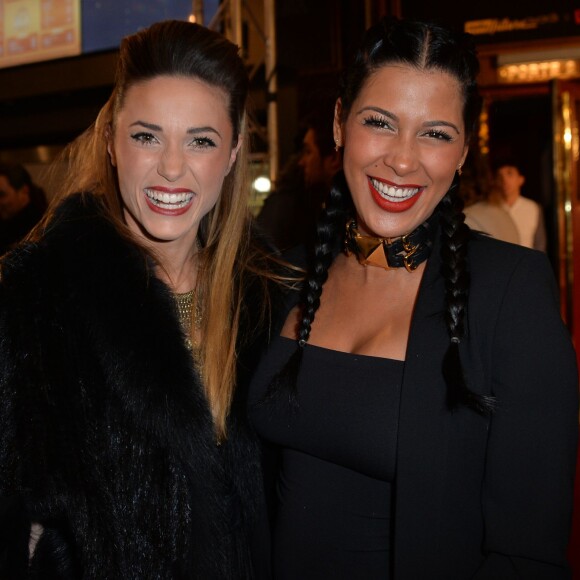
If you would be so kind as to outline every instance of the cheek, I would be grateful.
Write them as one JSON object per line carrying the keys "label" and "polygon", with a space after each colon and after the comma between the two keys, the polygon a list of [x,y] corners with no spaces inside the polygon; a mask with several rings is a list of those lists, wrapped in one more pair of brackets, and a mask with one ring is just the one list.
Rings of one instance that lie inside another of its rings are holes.
{"label": "cheek", "polygon": [[221,155],[212,160],[199,160],[202,165],[201,169],[208,177],[208,179],[213,179],[221,184],[226,177],[234,168],[236,160],[236,156],[232,157],[232,153],[226,155]]}
{"label": "cheek", "polygon": [[358,131],[357,128],[348,132],[348,138],[345,144],[343,158],[344,165],[348,165],[354,169],[362,169],[371,168],[380,166],[383,162],[384,158],[390,154],[392,144],[385,138],[375,137],[367,132]]}
{"label": "cheek", "polygon": [[461,151],[458,151],[451,154],[445,151],[434,151],[432,152],[428,152],[424,155],[423,160],[424,166],[428,167],[431,174],[434,179],[452,182],[456,170],[462,159]]}
{"label": "cheek", "polygon": [[117,151],[116,159],[117,163],[117,172],[119,183],[127,185],[134,184],[145,177],[151,162],[147,160],[147,156],[135,153],[135,151],[128,151],[126,147],[119,147]]}

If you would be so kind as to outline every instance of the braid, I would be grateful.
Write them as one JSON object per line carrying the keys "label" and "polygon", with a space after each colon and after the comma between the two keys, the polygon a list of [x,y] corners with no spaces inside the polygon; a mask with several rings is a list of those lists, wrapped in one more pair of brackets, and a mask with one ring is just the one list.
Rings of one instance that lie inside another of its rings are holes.
{"label": "braid", "polygon": [[333,182],[326,206],[323,210],[317,224],[317,242],[314,249],[314,257],[305,282],[300,303],[301,309],[300,322],[297,331],[297,347],[284,366],[278,374],[274,376],[266,394],[266,400],[282,391],[288,392],[292,403],[297,404],[297,379],[301,364],[304,348],[309,339],[312,325],[317,311],[320,305],[320,298],[323,286],[328,277],[328,270],[342,246],[344,237],[344,230],[350,199],[346,192],[348,191],[343,172],[339,172]]}
{"label": "braid", "polygon": [[344,235],[343,231],[346,221],[346,215],[343,192],[346,186],[342,172],[336,178],[331,189],[327,204],[323,211],[317,224],[317,243],[314,250],[314,259],[306,280],[302,300],[302,315],[298,332],[299,345],[303,347],[309,338],[312,324],[314,320],[316,312],[319,307],[322,288],[328,277],[328,269],[342,246]]}
{"label": "braid", "polygon": [[454,191],[459,187],[457,174],[452,185],[440,204],[442,245],[441,243],[442,272],[445,282],[445,319],[450,339],[450,343],[443,361],[443,373],[447,386],[447,400],[449,408],[453,410],[463,404],[483,415],[489,414],[494,410],[495,398],[474,393],[469,389],[460,358],[459,344],[465,335],[465,321],[469,290],[469,277],[467,255],[469,228],[464,224],[463,201]]}

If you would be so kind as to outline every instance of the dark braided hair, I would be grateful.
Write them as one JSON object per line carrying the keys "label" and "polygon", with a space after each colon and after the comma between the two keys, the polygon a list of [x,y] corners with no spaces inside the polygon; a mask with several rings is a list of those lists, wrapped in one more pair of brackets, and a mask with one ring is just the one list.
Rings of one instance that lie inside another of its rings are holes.
{"label": "dark braided hair", "polygon": [[452,185],[438,206],[440,216],[441,234],[441,273],[445,282],[445,320],[450,340],[443,362],[443,374],[448,387],[447,394],[447,405],[452,410],[462,405],[468,406],[481,414],[488,414],[493,410],[495,402],[492,397],[476,394],[469,390],[460,359],[459,344],[466,334],[465,321],[470,283],[467,260],[467,251],[469,235],[469,229],[464,222],[463,201],[457,192],[459,185],[457,173]]}
{"label": "dark braided hair", "polygon": [[351,212],[351,201],[350,196],[345,196],[343,192],[348,190],[344,175],[341,171],[335,178],[325,207],[317,224],[317,238],[318,242],[315,247],[313,264],[305,283],[305,290],[303,294],[303,307],[301,315],[301,322],[298,332],[298,340],[301,347],[307,342],[310,334],[311,326],[320,303],[320,298],[322,287],[328,276],[328,270],[334,259],[341,249],[343,245],[345,224],[347,217]]}
{"label": "dark braided hair", "polygon": [[345,226],[347,218],[352,212],[353,205],[350,194],[346,195],[348,188],[343,172],[341,170],[335,177],[325,206],[321,212],[317,225],[317,236],[318,242],[315,247],[312,263],[302,291],[300,321],[297,332],[298,347],[291,356],[284,367],[272,380],[266,394],[265,402],[283,392],[288,392],[291,404],[297,404],[296,391],[297,378],[301,363],[304,347],[309,338],[312,324],[319,305],[323,286],[328,276],[328,270],[334,259],[343,247]]}
{"label": "dark braided hair", "polygon": [[[438,70],[448,73],[458,80],[463,93],[463,118],[467,139],[474,130],[481,104],[476,83],[479,65],[474,45],[471,36],[432,24],[387,17],[365,32],[361,46],[342,76],[340,87],[341,111],[342,121],[346,120],[354,102],[369,77],[381,67],[391,64],[403,64],[423,70]],[[465,323],[469,292],[469,275],[467,257],[469,230],[464,223],[463,204],[458,194],[459,177],[456,173],[451,187],[435,210],[440,216],[442,275],[445,281],[445,319],[450,341],[443,362],[443,373],[447,386],[447,405],[452,410],[464,405],[484,415],[494,410],[494,399],[474,393],[469,389],[461,361],[459,345],[466,335]],[[328,270],[334,258],[343,246],[346,221],[352,210],[352,200],[344,176],[341,172],[335,180],[326,209],[322,214],[317,227],[318,239],[313,262],[306,280],[301,301],[301,317],[297,332],[297,348],[286,365],[272,381],[270,393],[285,387],[292,395],[290,399],[296,401],[296,385],[304,345],[308,340]]]}

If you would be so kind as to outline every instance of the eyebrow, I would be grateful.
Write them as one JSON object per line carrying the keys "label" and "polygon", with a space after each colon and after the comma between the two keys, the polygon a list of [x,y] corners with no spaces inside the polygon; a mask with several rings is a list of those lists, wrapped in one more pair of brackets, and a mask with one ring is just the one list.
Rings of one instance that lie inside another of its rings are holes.
{"label": "eyebrow", "polygon": [[[381,108],[372,106],[367,106],[369,107],[364,107],[356,112],[357,116],[358,115],[366,111],[372,111],[378,113],[387,117],[399,123],[399,118],[394,114],[388,111]],[[454,130],[458,135],[461,133],[458,127],[453,123],[447,121],[439,120],[435,120],[424,123],[424,127],[430,127],[445,126],[450,128]]]}
{"label": "eyebrow", "polygon": [[[210,132],[215,134],[221,138],[221,134],[214,128],[210,126],[205,126],[203,127],[191,127],[187,129],[186,133],[189,135],[197,135],[197,134]],[[139,120],[135,122],[130,124],[130,127],[141,126],[147,129],[154,131],[163,132],[162,127],[158,125]]]}

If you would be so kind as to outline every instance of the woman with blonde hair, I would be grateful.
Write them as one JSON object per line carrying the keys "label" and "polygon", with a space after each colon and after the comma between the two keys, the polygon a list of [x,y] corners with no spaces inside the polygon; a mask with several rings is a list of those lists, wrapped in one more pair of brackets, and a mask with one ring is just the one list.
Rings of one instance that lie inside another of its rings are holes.
{"label": "woman with blonde hair", "polygon": [[93,125],[67,149],[60,196],[29,240],[3,258],[0,290],[0,547],[1,578],[217,578],[254,578],[259,565],[251,559],[249,546],[259,511],[260,488],[257,447],[238,399],[266,331],[270,275],[265,273],[267,255],[252,232],[248,210],[246,101],[249,81],[237,47],[217,33],[189,22],[163,21],[122,41],[114,91]]}

